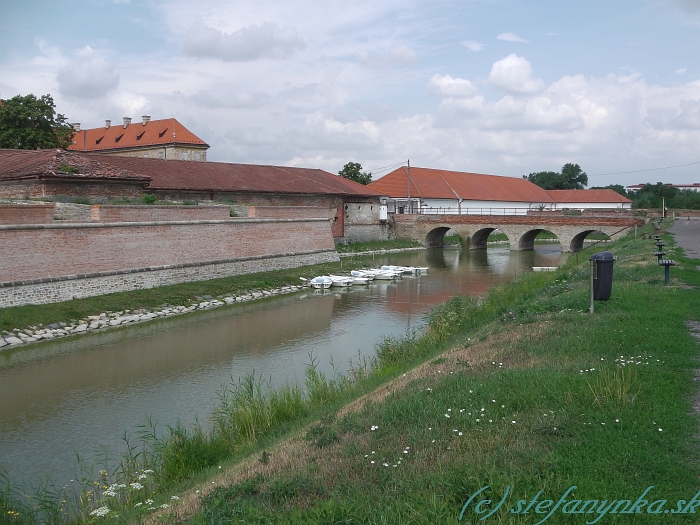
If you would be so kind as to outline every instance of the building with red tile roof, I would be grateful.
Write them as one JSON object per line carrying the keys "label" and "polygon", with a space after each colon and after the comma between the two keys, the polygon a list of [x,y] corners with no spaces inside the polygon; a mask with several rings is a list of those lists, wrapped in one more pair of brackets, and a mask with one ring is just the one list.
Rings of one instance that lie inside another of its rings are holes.
{"label": "building with red tile roof", "polygon": [[623,196],[611,189],[590,189],[586,190],[546,190],[554,201],[554,205],[553,209],[586,209],[595,208],[602,209],[606,208],[623,209],[630,209],[632,204],[631,200]]}
{"label": "building with red tile roof", "polygon": [[[688,190],[696,192],[700,192],[700,183],[676,184],[666,183],[667,186],[671,186],[680,190]],[[634,192],[642,190],[646,184],[635,184],[624,187],[629,192]]]}
{"label": "building with red tile roof", "polygon": [[95,198],[128,197],[140,197],[145,186],[150,182],[150,178],[110,164],[102,163],[100,157],[91,158],[85,155],[55,149],[41,150],[4,150],[0,151],[0,198],[53,197],[60,195],[80,196]]}
{"label": "building with red tile roof", "polygon": [[131,123],[131,118],[125,117],[122,125],[111,125],[111,120],[106,120],[104,127],[80,130],[80,124],[74,124],[76,131],[73,137],[73,143],[68,149],[72,151],[77,151],[110,155],[178,160],[206,161],[206,153],[209,145],[187,129],[174,118],[150,121],[150,116],[143,116],[140,123]]}
{"label": "building with red tile roof", "polygon": [[379,217],[381,192],[319,169],[277,166],[211,162],[173,161],[144,158],[105,156],[101,160],[114,166],[149,177],[150,182],[145,191],[156,194],[161,199],[180,201],[215,201],[234,202],[249,206],[307,206],[324,207],[334,210],[334,237],[352,240],[376,239],[378,228],[383,230],[382,236],[388,239],[389,233]]}
{"label": "building with red tile roof", "polygon": [[[408,212],[460,214],[489,212],[486,213],[516,213],[520,210],[524,213],[529,209],[549,209],[553,204],[553,199],[546,191],[526,179],[416,167],[401,167],[371,183],[369,187],[390,197],[398,213]],[[406,203],[410,200],[410,206]]]}

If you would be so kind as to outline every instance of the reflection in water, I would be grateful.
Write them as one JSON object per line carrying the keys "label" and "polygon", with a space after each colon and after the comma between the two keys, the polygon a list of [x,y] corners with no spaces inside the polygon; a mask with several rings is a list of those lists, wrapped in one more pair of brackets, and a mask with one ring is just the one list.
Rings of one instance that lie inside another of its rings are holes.
{"label": "reflection in water", "polygon": [[343,373],[351,359],[374,354],[374,345],[385,335],[398,335],[420,327],[425,311],[457,294],[482,295],[493,285],[535,266],[559,265],[560,251],[510,252],[505,248],[470,251],[432,249],[377,257],[375,263],[430,266],[430,274],[419,277],[407,277],[397,283],[383,282],[345,292],[315,293],[311,291],[256,303],[233,306],[90,335],[70,341],[43,344],[0,354],[0,466],[8,468],[14,479],[36,479],[47,473],[60,482],[73,476],[76,450],[87,459],[104,448],[113,454],[123,446],[120,440],[125,430],[132,433],[151,416],[162,427],[182,421],[206,420],[216,401],[216,391],[224,384],[253,372],[276,383],[303,382],[305,366],[314,356],[322,373],[333,374],[333,364]]}

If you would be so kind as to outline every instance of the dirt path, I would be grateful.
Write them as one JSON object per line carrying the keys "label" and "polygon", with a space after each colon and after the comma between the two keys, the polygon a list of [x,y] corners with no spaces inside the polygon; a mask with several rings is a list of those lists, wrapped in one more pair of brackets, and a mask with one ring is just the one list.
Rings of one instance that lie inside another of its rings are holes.
{"label": "dirt path", "polygon": [[687,256],[694,258],[700,258],[700,218],[696,217],[680,218],[674,222],[673,226],[668,230],[674,237],[675,241],[685,252]]}

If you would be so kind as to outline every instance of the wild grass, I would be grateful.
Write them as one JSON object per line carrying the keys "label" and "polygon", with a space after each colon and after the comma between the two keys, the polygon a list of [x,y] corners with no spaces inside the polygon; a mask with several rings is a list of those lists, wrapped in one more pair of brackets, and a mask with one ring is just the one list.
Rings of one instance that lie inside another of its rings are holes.
{"label": "wild grass", "polygon": [[346,243],[340,243],[336,245],[336,250],[340,253],[352,253],[383,250],[412,248],[422,246],[420,242],[406,239],[391,239],[393,240],[377,241],[354,242]]}

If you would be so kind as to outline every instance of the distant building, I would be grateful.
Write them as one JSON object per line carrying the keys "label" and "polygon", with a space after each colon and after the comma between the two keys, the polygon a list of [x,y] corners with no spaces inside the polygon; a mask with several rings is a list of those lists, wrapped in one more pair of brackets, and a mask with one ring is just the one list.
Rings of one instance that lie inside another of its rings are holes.
{"label": "distant building", "polygon": [[206,154],[209,145],[191,132],[174,118],[150,121],[150,116],[143,116],[141,123],[131,124],[131,118],[123,117],[123,125],[112,125],[110,120],[106,120],[104,127],[80,130],[80,124],[73,124],[76,130],[72,144],[68,150],[118,156],[154,158],[172,160],[182,160],[207,161]]}
{"label": "distant building", "polygon": [[539,210],[552,209],[554,202],[548,192],[526,179],[425,168],[411,167],[410,171],[404,166],[369,184],[369,188],[390,197],[387,201],[389,213],[455,214],[526,214],[528,210]]}
{"label": "distant building", "polygon": [[554,201],[554,205],[552,209],[577,209],[581,210],[588,209],[631,209],[632,201],[611,189],[590,189],[586,190],[546,190]]}
{"label": "distant building", "polygon": [[632,201],[611,190],[545,190],[523,178],[519,178],[412,167],[402,167],[371,183],[368,187],[390,197],[385,199],[389,213],[428,214],[478,214],[499,215],[526,214],[530,211],[551,211],[569,209],[630,209]]}
{"label": "distant building", "polygon": [[[667,183],[666,185],[676,188],[680,190],[688,190],[696,192],[700,192],[700,183],[682,184],[675,184]],[[646,184],[633,184],[635,185],[626,186],[625,190],[632,192],[640,191]]]}

